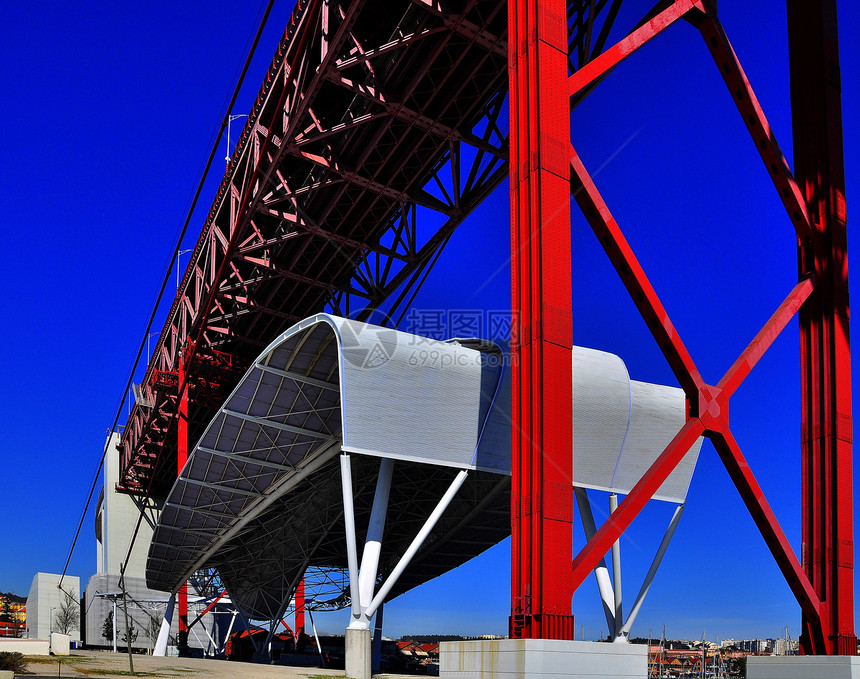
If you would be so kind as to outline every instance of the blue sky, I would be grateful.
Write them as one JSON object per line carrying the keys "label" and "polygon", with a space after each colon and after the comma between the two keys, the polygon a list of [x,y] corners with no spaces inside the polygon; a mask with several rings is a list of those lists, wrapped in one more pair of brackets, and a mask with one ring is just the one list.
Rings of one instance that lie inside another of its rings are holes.
{"label": "blue sky", "polygon": [[[0,29],[3,82],[0,214],[7,280],[0,366],[0,491],[6,515],[0,525],[0,589],[26,594],[35,571],[61,571],[104,443],[164,271],[260,9],[258,0],[147,4],[145,10],[119,3],[15,3]],[[794,238],[784,211],[701,38],[682,21],[619,68],[573,115],[572,140],[624,230],[707,381],[715,383],[796,282]],[[796,639],[800,612],[709,443],[704,444],[684,517],[633,633],[666,630],[671,637],[779,636],[786,625]],[[800,543],[798,340],[794,325],[777,342],[732,400],[732,429],[793,545]],[[673,384],[672,375],[584,221],[573,209],[574,341],[621,355],[634,379]],[[412,632],[504,633],[509,605],[509,542],[505,542],[470,564],[392,602],[385,613],[387,634]],[[414,304],[418,309],[509,309],[507,186],[497,191],[460,230]],[[791,134],[784,2],[720,2],[721,18],[790,163]],[[855,3],[839,2],[849,230],[860,183],[857,70],[860,11]],[[659,504],[646,510],[622,541],[626,600],[631,603],[672,510]],[[277,3],[235,113],[247,111],[293,4],[287,0]],[[591,639],[604,632],[602,615],[591,579],[573,598],[578,630]],[[96,568],[90,512],[69,571],[86,579]],[[183,248],[194,242],[221,175],[211,176]],[[626,26],[644,7],[639,0],[627,0],[619,23]],[[321,626],[331,632],[343,628],[347,617],[328,615]],[[849,254],[855,256],[859,240],[849,231]],[[578,524],[574,544],[583,544]]]}

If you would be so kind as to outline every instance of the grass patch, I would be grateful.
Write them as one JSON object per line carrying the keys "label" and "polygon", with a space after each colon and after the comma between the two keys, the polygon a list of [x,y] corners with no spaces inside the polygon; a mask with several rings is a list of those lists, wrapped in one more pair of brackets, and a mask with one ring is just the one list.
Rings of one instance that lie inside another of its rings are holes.
{"label": "grass patch", "polygon": [[85,670],[88,676],[128,676],[151,677],[165,676],[162,673],[142,671],[133,673],[127,670],[119,670],[90,668],[90,669]]}
{"label": "grass patch", "polygon": [[155,671],[137,671],[133,673],[127,670],[120,670],[104,668],[87,668],[80,670],[88,676],[126,676],[149,677],[170,677],[179,674],[192,674],[197,672],[197,670],[185,668],[167,668]]}
{"label": "grass patch", "polygon": [[92,661],[92,658],[74,655],[64,656],[27,655],[23,657],[28,664],[56,664],[57,662],[61,662],[65,664],[88,663]]}

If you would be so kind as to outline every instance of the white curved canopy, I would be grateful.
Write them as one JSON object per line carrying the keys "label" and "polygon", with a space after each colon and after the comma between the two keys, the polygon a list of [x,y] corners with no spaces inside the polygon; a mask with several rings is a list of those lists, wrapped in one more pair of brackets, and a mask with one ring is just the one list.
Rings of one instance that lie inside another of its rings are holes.
{"label": "white curved canopy", "polygon": [[[623,361],[615,355],[591,349],[573,347],[573,485],[625,494],[629,492],[685,423],[685,398],[682,389],[631,380]],[[699,439],[654,495],[654,499],[682,503],[685,499],[703,440]]]}
{"label": "white curved canopy", "polygon": [[[400,460],[396,468],[406,487],[400,508],[390,513],[391,560],[411,537],[405,530],[434,506],[454,469],[475,470],[431,538],[436,554],[422,553],[402,578],[396,595],[467,560],[509,535],[510,414],[510,373],[506,353],[498,345],[478,340],[438,341],[320,313],[295,325],[264,350],[207,427],[170,492],[151,543],[147,571],[149,586],[172,591],[198,567],[217,566],[234,599],[245,609],[266,618],[272,616],[308,566],[341,568],[346,565],[336,456],[341,450],[357,454],[357,460],[379,457]],[[627,493],[684,423],[684,398],[680,389],[631,381],[620,358],[591,349],[573,349],[573,485]],[[699,442],[658,491],[657,499],[684,502],[698,452]],[[356,498],[358,512],[363,511],[362,489],[360,482]],[[357,462],[359,475],[376,468]],[[385,553],[379,569],[385,571]]]}

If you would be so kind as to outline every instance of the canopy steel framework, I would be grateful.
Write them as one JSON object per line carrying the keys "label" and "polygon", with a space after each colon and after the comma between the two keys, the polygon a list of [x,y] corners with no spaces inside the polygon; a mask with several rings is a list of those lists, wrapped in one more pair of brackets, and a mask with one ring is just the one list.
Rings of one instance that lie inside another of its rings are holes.
{"label": "canopy steel framework", "polygon": [[[796,178],[790,170],[709,0],[661,0],[623,40],[606,49],[622,0],[510,0],[480,0],[406,0],[395,5],[381,0],[299,0],[226,172],[165,323],[121,440],[121,489],[165,497],[187,452],[260,349],[295,321],[323,309],[367,319],[377,309],[397,321],[455,229],[508,174],[508,141],[503,122],[509,107],[512,208],[513,308],[521,314],[511,340],[521,362],[514,376],[516,438],[513,498],[514,551],[511,631],[514,636],[573,636],[570,596],[701,433],[711,438],[803,610],[805,653],[854,653],[851,417],[844,181],[835,0],[788,1],[788,19]],[[571,142],[568,113],[624,59],[681,18],[699,29],[778,191],[798,240],[799,283],[719,384],[706,385]],[[571,573],[570,528],[569,458],[559,457],[569,444],[570,259],[569,190],[586,216],[687,395],[689,420],[672,443],[573,562]],[[727,414],[730,396],[796,312],[801,332],[803,487],[803,550],[800,560],[792,551],[732,435]]]}
{"label": "canopy steel framework", "polygon": [[[514,444],[512,491],[513,548],[511,637],[573,638],[570,597],[625,530],[701,434],[710,438],[803,612],[802,652],[809,654],[856,655],[853,612],[853,566],[851,408],[844,183],[835,0],[788,3],[792,103],[798,182],[793,176],[717,16],[715,3],[699,0],[660,1],[635,30],[606,51],[591,50],[590,37],[601,3],[533,0],[513,0],[509,5],[512,284],[513,308],[520,312],[520,326],[513,335]],[[571,142],[569,110],[621,62],[682,18],[699,29],[788,213],[798,244],[799,282],[717,385],[706,384],[650,282]],[[570,375],[571,315],[569,191],[590,224],[687,396],[688,422],[573,561],[570,578],[571,496],[559,491],[571,472],[565,450],[571,443],[569,408],[557,377]],[[804,519],[802,561],[794,553],[733,436],[729,419],[730,398],[773,341],[799,311],[801,342]],[[585,21],[588,31],[575,32]]]}

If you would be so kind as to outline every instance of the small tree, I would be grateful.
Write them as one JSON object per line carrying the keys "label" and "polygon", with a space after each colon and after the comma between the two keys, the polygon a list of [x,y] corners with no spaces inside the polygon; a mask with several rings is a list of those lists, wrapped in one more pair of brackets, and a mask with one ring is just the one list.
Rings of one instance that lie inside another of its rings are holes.
{"label": "small tree", "polygon": [[74,595],[62,588],[60,606],[55,615],[54,624],[58,632],[62,634],[69,634],[71,631],[79,629],[80,613],[80,608],[79,603]]}
{"label": "small tree", "polygon": [[106,639],[108,642],[112,643],[114,638],[114,619],[113,612],[114,611],[110,610],[103,623],[102,630],[102,637]]}
{"label": "small tree", "polygon": [[157,615],[148,615],[148,623],[146,632],[149,639],[151,648],[156,643],[161,627],[161,622]]}
{"label": "small tree", "polygon": [[[129,644],[133,644],[136,640],[138,636],[138,632],[134,625],[133,618],[129,623],[129,628],[127,633],[123,630],[121,637],[122,642],[128,646]],[[130,635],[130,643],[128,638]]]}

